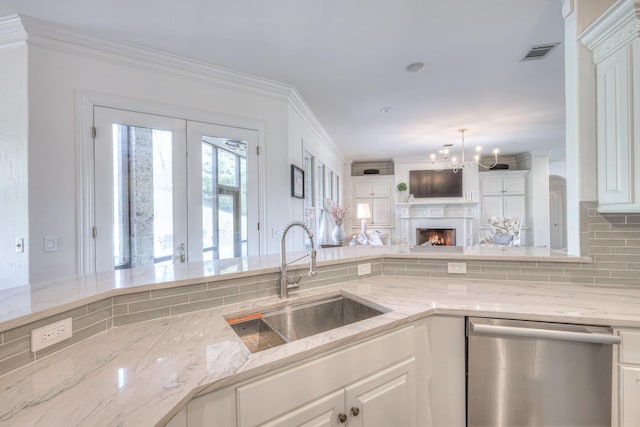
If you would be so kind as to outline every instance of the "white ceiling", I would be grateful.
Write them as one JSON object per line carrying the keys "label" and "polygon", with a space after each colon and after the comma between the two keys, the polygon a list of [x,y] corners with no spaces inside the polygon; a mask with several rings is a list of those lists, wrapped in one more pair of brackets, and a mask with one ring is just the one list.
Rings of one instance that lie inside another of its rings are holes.
{"label": "white ceiling", "polygon": [[[446,143],[460,143],[459,128],[467,128],[466,145],[479,144],[509,153],[534,150],[551,152],[551,159],[564,158],[564,53],[562,44],[542,61],[519,61],[533,45],[564,41],[561,1],[557,0],[200,0],[111,0],[0,0],[0,16],[22,13],[107,38],[149,47],[293,85],[297,88],[328,132],[349,159],[378,160],[401,156],[426,156]],[[423,61],[427,69],[416,74],[405,71],[407,64]],[[388,114],[379,111],[385,105],[393,108]]]}

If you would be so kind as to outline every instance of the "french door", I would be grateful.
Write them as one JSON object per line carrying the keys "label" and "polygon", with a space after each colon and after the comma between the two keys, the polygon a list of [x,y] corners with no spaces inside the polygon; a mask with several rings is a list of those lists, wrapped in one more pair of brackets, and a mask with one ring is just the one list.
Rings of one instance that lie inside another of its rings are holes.
{"label": "french door", "polygon": [[219,259],[259,254],[258,221],[258,191],[257,132],[249,130],[95,106],[94,111],[94,124],[96,131],[94,153],[95,271],[130,268],[166,263]]}
{"label": "french door", "polygon": [[259,211],[258,197],[248,197],[259,194],[258,186],[257,131],[192,121],[187,122],[188,147],[188,168],[190,225],[189,230],[189,260],[194,261],[222,259],[259,254],[259,239],[251,236],[256,236],[258,231]]}

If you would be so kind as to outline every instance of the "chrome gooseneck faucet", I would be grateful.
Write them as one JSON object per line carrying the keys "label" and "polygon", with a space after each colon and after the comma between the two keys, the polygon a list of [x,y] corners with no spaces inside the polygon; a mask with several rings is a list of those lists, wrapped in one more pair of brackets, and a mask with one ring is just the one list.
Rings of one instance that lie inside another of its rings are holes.
{"label": "chrome gooseneck faucet", "polygon": [[[281,263],[280,294],[280,298],[288,298],[289,294],[289,289],[293,289],[298,287],[302,276],[287,277],[287,266],[294,262],[295,262],[308,256],[310,257],[309,270],[308,275],[312,277],[316,276],[316,252],[313,238],[313,234],[303,222],[298,220],[294,220],[287,224],[282,232],[281,243]],[[306,232],[311,243],[311,248],[310,252],[288,263],[286,260],[286,244],[285,240],[287,232],[294,226],[299,226]]]}

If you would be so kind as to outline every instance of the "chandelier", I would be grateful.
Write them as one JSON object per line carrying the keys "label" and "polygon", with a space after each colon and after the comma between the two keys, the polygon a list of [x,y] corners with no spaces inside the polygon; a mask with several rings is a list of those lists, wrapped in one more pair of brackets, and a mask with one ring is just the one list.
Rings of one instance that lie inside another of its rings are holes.
{"label": "chandelier", "polygon": [[[444,145],[443,149],[439,150],[440,158],[434,153],[429,156],[432,164],[440,163],[444,162],[444,167],[441,169],[453,169],[453,172],[456,173],[465,166],[465,142],[464,135],[467,129],[460,129],[458,130],[461,134],[461,152],[460,159],[454,155],[449,160],[450,149],[454,144],[448,144]],[[481,146],[476,146],[474,156],[473,156],[475,164],[482,168],[489,169],[497,165],[498,161],[498,156],[499,150],[495,149],[492,151],[493,155],[493,161],[489,164],[484,164],[480,161],[482,148]]]}

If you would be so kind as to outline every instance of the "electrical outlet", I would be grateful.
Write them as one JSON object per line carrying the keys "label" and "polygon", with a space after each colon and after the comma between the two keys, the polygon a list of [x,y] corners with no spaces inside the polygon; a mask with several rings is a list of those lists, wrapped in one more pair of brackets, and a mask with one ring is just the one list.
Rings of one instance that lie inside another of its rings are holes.
{"label": "electrical outlet", "polygon": [[35,352],[72,337],[72,318],[67,318],[36,329],[31,331],[31,351]]}
{"label": "electrical outlet", "polygon": [[357,275],[364,275],[371,274],[371,263],[364,263],[362,264],[358,264],[357,267]]}
{"label": "electrical outlet", "polygon": [[448,265],[448,273],[455,274],[466,274],[467,270],[466,267],[466,263],[459,263],[449,262]]}

